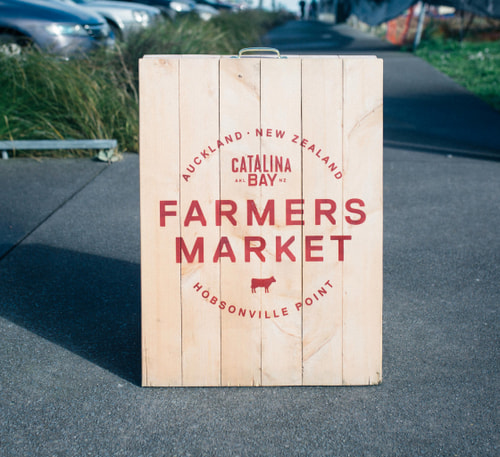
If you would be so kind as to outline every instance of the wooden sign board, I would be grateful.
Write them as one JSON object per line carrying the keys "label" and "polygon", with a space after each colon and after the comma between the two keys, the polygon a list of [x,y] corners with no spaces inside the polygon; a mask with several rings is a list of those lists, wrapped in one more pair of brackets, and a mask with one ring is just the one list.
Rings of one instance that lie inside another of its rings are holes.
{"label": "wooden sign board", "polygon": [[144,57],[140,62],[140,133],[142,340],[143,386],[369,385],[381,383],[382,351],[382,61],[374,57],[302,56],[283,58],[170,55]]}

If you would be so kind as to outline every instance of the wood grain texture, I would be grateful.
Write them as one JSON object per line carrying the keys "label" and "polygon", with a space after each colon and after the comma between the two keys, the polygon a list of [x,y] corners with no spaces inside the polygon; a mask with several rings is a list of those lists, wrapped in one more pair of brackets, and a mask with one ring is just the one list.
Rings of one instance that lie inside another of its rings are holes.
{"label": "wood grain texture", "polygon": [[[220,56],[147,56],[140,61],[140,130],[142,337],[143,386],[367,385],[382,382],[382,61],[377,58],[324,56],[237,59]],[[286,164],[286,171],[273,169],[277,162]]]}
{"label": "wood grain texture", "polygon": [[[299,144],[277,138],[276,130],[285,131],[291,138],[294,133],[301,134],[301,62],[299,58],[289,58],[285,60],[271,59],[261,59],[261,126],[263,130],[261,153],[262,157],[282,156],[290,161],[291,173],[283,174],[285,182],[275,182],[273,186],[261,186],[262,198],[265,201],[273,199],[278,209],[276,224],[280,227],[278,232],[275,226],[264,225],[261,229],[263,238],[268,240],[269,257],[263,265],[264,271],[262,277],[275,277],[276,283],[272,285],[272,295],[260,292],[264,310],[272,317],[263,320],[262,343],[262,385],[302,385],[302,337],[301,314],[290,308],[301,297],[302,287],[301,242],[303,225],[287,225],[284,212],[287,199],[302,200],[301,182],[302,156]],[[293,239],[295,261],[287,256],[282,256],[281,262],[277,257],[276,238],[278,234],[284,242]],[[299,213],[296,218],[299,224],[304,218]],[[299,210],[303,210],[300,203],[293,206]],[[284,317],[282,311],[286,307],[288,315]]]}
{"label": "wood grain texture", "polygon": [[[201,161],[200,153],[210,145],[214,150],[219,136],[219,63],[218,58],[193,58],[185,55],[179,61],[179,109],[180,129],[179,133],[181,157],[180,162],[181,173],[189,178],[180,178],[180,203],[179,208],[182,215],[189,213],[193,199],[198,204],[207,223],[197,220],[187,224],[181,223],[181,234],[190,250],[193,245],[192,241],[202,237],[207,253],[203,262],[199,262],[197,258],[189,264],[183,257],[181,264],[182,345],[182,384],[186,386],[220,386],[220,310],[201,294],[197,289],[209,290],[212,296],[219,296],[219,269],[210,262],[209,255],[211,248],[217,245],[221,233],[214,225],[214,201],[219,198],[219,154],[210,153],[208,157]],[[203,192],[200,192],[199,182],[203,183]]]}
{"label": "wood grain texture", "polygon": [[[323,261],[303,262],[303,276],[304,290],[302,298],[303,324],[303,364],[304,368],[303,381],[304,385],[342,385],[342,264],[338,260],[337,245],[329,239],[331,235],[342,235],[343,206],[343,188],[342,177],[343,167],[342,144],[342,94],[343,90],[342,61],[338,58],[312,58],[302,60],[302,136],[304,140],[303,153],[303,193],[307,203],[305,207],[305,226],[308,237],[315,237],[309,244],[323,249],[311,252],[311,257],[323,259]],[[316,222],[316,199],[325,201],[318,206],[325,213]],[[327,210],[332,209],[331,215]]]}
{"label": "wood grain texture", "polygon": [[[382,61],[378,59],[344,58],[344,65],[344,185],[344,199],[359,198],[363,200],[367,220],[361,225],[351,225],[344,220],[344,234],[353,236],[347,248],[343,269],[344,292],[343,307],[344,330],[343,335],[343,383],[347,385],[370,384],[379,384],[382,378],[382,236],[383,215],[382,156],[383,152],[382,137]],[[352,215],[353,219],[357,219],[357,215]]]}
{"label": "wood grain texture", "polygon": [[[222,312],[221,344],[222,348],[222,384],[234,386],[256,386],[262,384],[261,367],[262,335],[261,320],[255,317],[249,318],[250,312],[261,313],[261,305],[252,292],[248,278],[259,277],[262,273],[262,266],[259,262],[247,263],[244,257],[244,236],[255,235],[255,231],[245,225],[246,217],[240,216],[237,220],[237,225],[233,225],[228,218],[222,218],[221,235],[229,239],[237,260],[233,263],[228,259],[221,259],[221,298],[225,303],[225,308]],[[238,59],[222,58],[220,62],[220,123],[221,135],[233,135],[233,140],[221,154],[221,199],[237,201],[239,214],[245,213],[247,200],[255,198],[254,189],[243,183],[236,182],[235,177],[230,174],[233,157],[260,154],[260,140],[255,134],[255,129],[260,125],[261,81],[260,76],[261,64],[259,59]],[[235,141],[237,131],[242,135],[242,140]],[[244,317],[240,315],[240,309],[246,310]]]}
{"label": "wood grain texture", "polygon": [[160,201],[177,201],[179,197],[179,173],[180,161],[178,102],[179,95],[178,76],[179,59],[143,59],[140,63],[140,152],[140,171],[141,193],[140,197],[141,227],[142,329],[142,384],[148,386],[182,385],[181,332],[181,299],[180,295],[181,273],[179,266],[173,266],[170,260],[175,258],[175,246],[163,240],[167,238],[174,238],[180,235],[180,224],[179,215],[171,217],[165,227],[160,227]]}

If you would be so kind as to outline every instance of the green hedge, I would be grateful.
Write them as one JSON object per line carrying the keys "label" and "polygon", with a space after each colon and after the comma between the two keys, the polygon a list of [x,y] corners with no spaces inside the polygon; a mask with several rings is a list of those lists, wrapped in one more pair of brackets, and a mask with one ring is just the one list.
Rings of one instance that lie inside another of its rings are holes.
{"label": "green hedge", "polygon": [[[202,21],[196,17],[188,17],[175,22],[165,21],[154,27],[132,35],[125,42],[117,44],[113,50],[67,61],[32,50],[27,50],[17,57],[0,54],[0,139],[76,139],[117,138],[120,151],[138,151],[138,59],[147,54],[233,54],[243,47],[259,45],[261,36],[269,29],[291,18],[287,14],[251,10],[239,13],[223,14],[209,21]],[[86,151],[72,151],[70,155],[87,155]],[[16,155],[38,155],[30,152],[19,151]],[[47,155],[46,151],[39,155]]]}
{"label": "green hedge", "polygon": [[500,112],[500,41],[460,42],[456,40],[435,38],[423,41],[417,50],[416,54],[447,75],[492,106]]}

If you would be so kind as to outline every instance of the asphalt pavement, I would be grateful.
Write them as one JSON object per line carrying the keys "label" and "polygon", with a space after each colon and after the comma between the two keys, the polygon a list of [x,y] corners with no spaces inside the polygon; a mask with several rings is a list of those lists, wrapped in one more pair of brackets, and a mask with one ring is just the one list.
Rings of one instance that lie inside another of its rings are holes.
{"label": "asphalt pavement", "polygon": [[500,114],[419,59],[349,27],[303,21],[292,22],[269,33],[268,42],[286,54],[375,54],[384,59],[384,300],[383,383],[375,387],[200,388],[140,388],[140,266],[138,154],[124,154],[123,160],[110,164],[84,159],[0,160],[0,456],[128,456],[492,456],[500,454],[499,389],[500,218]]}

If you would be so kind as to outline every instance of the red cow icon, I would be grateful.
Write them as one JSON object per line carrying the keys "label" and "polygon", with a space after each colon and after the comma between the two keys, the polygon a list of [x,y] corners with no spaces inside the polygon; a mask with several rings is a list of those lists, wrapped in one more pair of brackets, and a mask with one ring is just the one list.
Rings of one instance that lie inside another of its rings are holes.
{"label": "red cow icon", "polygon": [[266,294],[267,292],[268,294],[271,283],[276,282],[276,280],[273,275],[272,277],[268,278],[252,278],[251,281],[251,289],[252,293],[256,293],[256,288],[260,287],[264,287],[265,291]]}

